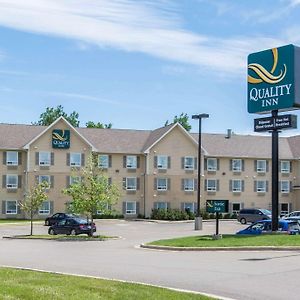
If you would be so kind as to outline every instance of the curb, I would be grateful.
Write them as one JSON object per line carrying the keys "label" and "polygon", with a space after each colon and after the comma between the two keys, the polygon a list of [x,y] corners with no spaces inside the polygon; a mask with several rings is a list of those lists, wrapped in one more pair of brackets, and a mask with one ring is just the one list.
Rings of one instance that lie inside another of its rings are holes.
{"label": "curb", "polygon": [[300,251],[300,246],[285,246],[281,247],[275,246],[260,246],[232,247],[180,247],[162,246],[150,245],[142,244],[141,243],[140,248],[156,250],[177,251]]}

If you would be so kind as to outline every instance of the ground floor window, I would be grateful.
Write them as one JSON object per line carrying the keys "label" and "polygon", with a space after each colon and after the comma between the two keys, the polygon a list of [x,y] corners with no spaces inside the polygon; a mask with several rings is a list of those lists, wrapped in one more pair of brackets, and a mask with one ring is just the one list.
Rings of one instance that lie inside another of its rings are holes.
{"label": "ground floor window", "polygon": [[237,213],[240,211],[241,207],[241,203],[239,203],[235,202],[237,203],[232,203],[232,213],[236,214]]}
{"label": "ground floor window", "polygon": [[39,210],[39,214],[44,215],[46,215],[50,214],[50,202],[48,201],[44,201],[46,202],[43,202]]}
{"label": "ground floor window", "polygon": [[191,202],[189,203],[183,203],[183,207],[185,211],[194,213],[196,209],[195,210],[196,206],[195,208],[195,203]]}
{"label": "ground floor window", "polygon": [[13,200],[15,201],[6,201],[6,214],[17,214],[17,201]]}
{"label": "ground floor window", "polygon": [[289,213],[289,203],[280,203],[280,213],[281,217],[283,215],[285,215]]}
{"label": "ground floor window", "polygon": [[130,201],[126,202],[126,214],[136,214],[136,202],[134,201]]}
{"label": "ground floor window", "polygon": [[157,209],[162,209],[166,210],[168,207],[167,202],[157,202],[154,204],[154,208]]}

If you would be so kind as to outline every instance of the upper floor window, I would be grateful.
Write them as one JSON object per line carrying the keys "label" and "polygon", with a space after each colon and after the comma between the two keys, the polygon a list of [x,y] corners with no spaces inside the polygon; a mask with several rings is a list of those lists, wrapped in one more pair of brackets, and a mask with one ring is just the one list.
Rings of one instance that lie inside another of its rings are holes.
{"label": "upper floor window", "polygon": [[290,173],[290,162],[288,161],[281,161],[281,173]]}
{"label": "upper floor window", "polygon": [[126,168],[132,169],[136,169],[137,167],[137,156],[129,155],[127,156],[126,157]]}
{"label": "upper floor window", "polygon": [[207,179],[207,182],[206,187],[207,191],[217,191],[217,180],[213,179]]}
{"label": "upper floor window", "polygon": [[195,162],[194,157],[191,157],[188,156],[184,157],[184,169],[189,170],[193,170],[194,168],[194,164]]}
{"label": "upper floor window", "polygon": [[164,191],[166,191],[168,188],[168,182],[167,178],[157,178],[157,190]]}
{"label": "upper floor window", "polygon": [[98,165],[100,168],[104,168],[105,169],[109,167],[109,156],[107,155],[102,154],[98,156]]}
{"label": "upper floor window", "polygon": [[262,180],[258,180],[257,182],[256,180],[256,192],[266,192],[266,181]]}
{"label": "upper floor window", "polygon": [[289,193],[290,189],[290,182],[288,181],[281,181],[281,193]]}
{"label": "upper floor window", "polygon": [[6,188],[9,189],[14,189],[18,188],[18,175],[7,175],[6,178]]}
{"label": "upper floor window", "polygon": [[159,155],[158,157],[157,155],[157,168],[160,169],[167,169],[168,167],[168,156],[163,155]]}
{"label": "upper floor window", "polygon": [[237,172],[241,172],[242,170],[242,160],[240,159],[232,159],[232,171]]}
{"label": "upper floor window", "polygon": [[183,182],[184,191],[194,191],[194,179],[190,178],[188,179],[184,179]]}
{"label": "upper floor window", "polygon": [[210,171],[216,171],[217,169],[217,159],[215,158],[207,158],[207,170]]}
{"label": "upper floor window", "polygon": [[49,152],[39,152],[39,165],[42,166],[50,166],[51,162],[51,153]]}
{"label": "upper floor window", "polygon": [[70,166],[79,167],[81,166],[81,153],[70,153]]}
{"label": "upper floor window", "polygon": [[126,190],[137,190],[137,178],[135,177],[127,177],[126,180]]}
{"label": "upper floor window", "polygon": [[265,173],[267,169],[267,164],[266,160],[257,160],[256,163],[256,171],[259,173]]}
{"label": "upper floor window", "polygon": [[235,192],[241,192],[242,190],[242,180],[236,179],[234,180],[232,180],[232,191]]}
{"label": "upper floor window", "polygon": [[12,165],[14,166],[18,165],[18,152],[16,151],[7,151],[6,156],[6,164],[8,165]]}
{"label": "upper floor window", "polygon": [[51,179],[50,175],[39,175],[38,177],[38,181],[39,183],[46,182],[47,182],[49,186],[48,188],[50,188],[51,184]]}

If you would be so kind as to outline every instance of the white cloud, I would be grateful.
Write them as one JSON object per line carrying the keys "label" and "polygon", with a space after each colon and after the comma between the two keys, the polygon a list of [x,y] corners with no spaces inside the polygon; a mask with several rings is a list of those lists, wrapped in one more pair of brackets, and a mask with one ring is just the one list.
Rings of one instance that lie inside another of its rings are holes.
{"label": "white cloud", "polygon": [[184,29],[176,7],[171,1],[145,0],[136,1],[132,0],[75,0],[71,2],[67,0],[0,0],[0,25],[21,30],[42,34],[53,35],[76,40],[83,45],[96,45],[102,47],[113,47],[121,50],[141,52],[164,59],[190,64],[202,67],[206,70],[229,73],[242,73],[245,67],[247,54],[252,50],[260,50],[266,44],[268,48],[281,44],[276,41],[270,45],[270,40],[261,38],[246,38],[242,37],[236,38],[220,39],[194,33]]}

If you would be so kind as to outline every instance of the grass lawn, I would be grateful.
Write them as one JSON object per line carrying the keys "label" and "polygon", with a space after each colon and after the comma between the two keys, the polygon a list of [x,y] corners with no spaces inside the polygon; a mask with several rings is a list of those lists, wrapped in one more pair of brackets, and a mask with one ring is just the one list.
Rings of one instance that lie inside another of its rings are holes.
{"label": "grass lawn", "polygon": [[265,234],[261,235],[223,235],[223,238],[219,240],[213,240],[211,235],[185,237],[173,239],[155,241],[147,244],[150,245],[168,246],[179,247],[225,247],[260,246],[300,246],[300,235],[273,234]]}
{"label": "grass lawn", "polygon": [[77,300],[87,299],[92,300],[96,299],[111,300],[153,299],[176,300],[208,300],[213,298],[207,297],[200,295],[179,292],[161,288],[128,283],[123,283],[115,281],[64,275],[6,268],[0,268],[0,299],[6,300],[15,300],[19,299],[26,300],[32,300],[47,299],[56,300],[61,299],[66,300],[68,299]]}

